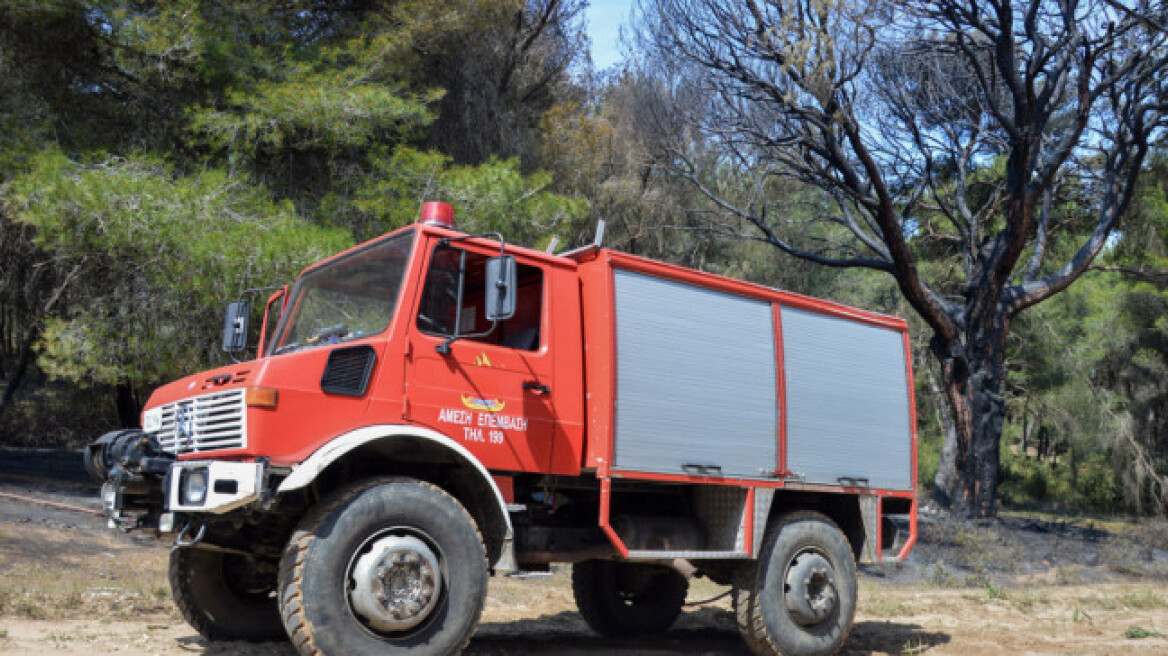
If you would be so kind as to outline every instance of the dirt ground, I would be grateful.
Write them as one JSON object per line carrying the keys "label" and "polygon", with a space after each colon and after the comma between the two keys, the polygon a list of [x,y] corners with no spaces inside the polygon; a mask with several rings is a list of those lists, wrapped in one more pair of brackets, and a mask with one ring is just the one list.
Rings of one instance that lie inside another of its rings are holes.
{"label": "dirt ground", "polygon": [[[862,570],[859,611],[844,654],[1168,654],[1168,524],[1074,523],[1014,515],[983,524],[953,523],[922,515],[921,541],[907,564]],[[100,517],[36,506],[0,496],[0,654],[239,654],[255,656],[294,656],[288,644],[208,644],[189,628],[174,609],[165,578],[166,546],[107,530]],[[566,569],[558,569],[550,576],[523,580],[503,577],[492,579],[483,619],[467,653],[476,655],[749,654],[738,637],[727,599],[688,608],[671,632],[657,638],[615,641],[593,636],[574,609]],[[0,477],[0,493],[26,495],[94,508],[97,502],[88,490]],[[694,580],[689,601],[704,601],[726,590],[705,580]]]}

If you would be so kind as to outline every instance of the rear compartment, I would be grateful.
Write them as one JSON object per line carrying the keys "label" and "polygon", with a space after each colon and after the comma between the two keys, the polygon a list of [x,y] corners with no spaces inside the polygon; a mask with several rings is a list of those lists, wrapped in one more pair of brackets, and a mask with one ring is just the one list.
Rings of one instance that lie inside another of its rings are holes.
{"label": "rear compartment", "polygon": [[[899,319],[603,250],[581,263],[589,361],[589,465],[631,477],[644,474],[743,479],[780,479],[796,483],[903,492],[913,491],[914,426],[906,324]],[[592,308],[612,308],[601,321]]]}

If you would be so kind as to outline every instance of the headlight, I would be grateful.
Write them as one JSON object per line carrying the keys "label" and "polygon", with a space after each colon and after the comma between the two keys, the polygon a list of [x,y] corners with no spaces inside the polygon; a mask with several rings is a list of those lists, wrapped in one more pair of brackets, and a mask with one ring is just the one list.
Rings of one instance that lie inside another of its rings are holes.
{"label": "headlight", "polygon": [[206,499],[208,483],[208,472],[207,468],[184,469],[180,479],[181,502],[185,506],[201,506]]}
{"label": "headlight", "polygon": [[142,428],[144,433],[152,433],[160,430],[162,422],[162,408],[158,407],[144,411],[142,417]]}

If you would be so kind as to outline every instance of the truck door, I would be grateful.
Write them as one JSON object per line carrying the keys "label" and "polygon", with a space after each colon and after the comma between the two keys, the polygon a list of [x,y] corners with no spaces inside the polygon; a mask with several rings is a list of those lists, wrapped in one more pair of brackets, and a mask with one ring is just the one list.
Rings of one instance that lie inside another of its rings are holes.
{"label": "truck door", "polygon": [[[515,316],[494,326],[484,318],[485,262],[498,253],[462,244],[439,244],[433,247],[410,334],[406,368],[406,418],[431,427],[457,439],[491,469],[546,472],[551,460],[555,426],[552,349],[554,336],[549,334],[547,317],[552,300],[547,292],[546,271],[537,264],[518,257],[517,308]],[[439,354],[438,349],[455,331],[456,320],[461,338],[449,343],[449,354]],[[461,306],[459,302],[459,277],[462,281]]]}

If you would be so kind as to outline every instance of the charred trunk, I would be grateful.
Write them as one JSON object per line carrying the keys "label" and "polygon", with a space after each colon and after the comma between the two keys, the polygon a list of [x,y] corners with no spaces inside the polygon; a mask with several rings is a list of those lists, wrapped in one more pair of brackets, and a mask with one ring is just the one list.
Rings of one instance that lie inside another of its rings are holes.
{"label": "charred trunk", "polygon": [[933,482],[933,499],[940,506],[946,508],[952,508],[953,502],[951,491],[956,489],[957,483],[956,478],[957,474],[956,463],[957,437],[955,425],[952,420],[952,413],[950,412],[946,424],[945,439],[940,456],[938,469]]}
{"label": "charred trunk", "polygon": [[1000,441],[1005,415],[1005,403],[1001,392],[1005,374],[1003,349],[1005,326],[997,326],[994,338],[972,348],[968,344],[934,342],[933,349],[941,363],[942,377],[950,412],[951,426],[934,483],[934,497],[937,502],[962,517],[991,517],[996,515],[996,500],[1000,474]]}

